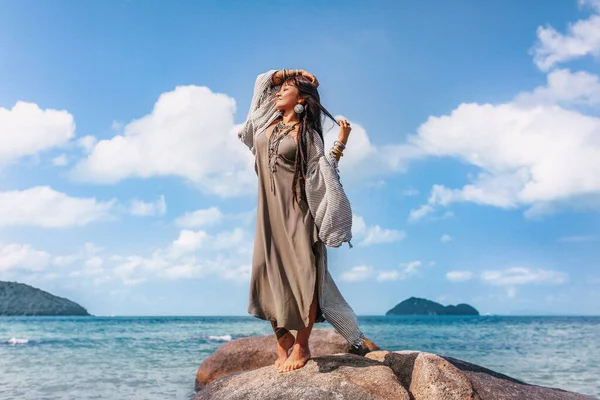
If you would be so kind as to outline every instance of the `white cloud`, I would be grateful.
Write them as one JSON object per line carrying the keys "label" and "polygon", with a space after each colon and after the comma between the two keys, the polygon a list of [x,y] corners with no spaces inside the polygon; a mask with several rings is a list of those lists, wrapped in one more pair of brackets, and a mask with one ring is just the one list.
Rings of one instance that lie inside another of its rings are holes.
{"label": "white cloud", "polygon": [[382,270],[378,271],[376,280],[380,281],[389,281],[404,280],[409,278],[417,274],[423,265],[421,261],[418,260],[407,263],[401,263],[398,269],[388,270]]}
{"label": "white cloud", "polygon": [[172,91],[161,94],[151,113],[124,126],[123,132],[108,140],[101,140],[94,145],[89,155],[77,164],[72,174],[77,179],[101,183],[115,183],[128,178],[145,178],[159,176],[179,176],[193,182],[209,192],[224,196],[237,195],[250,192],[255,186],[252,153],[238,140],[236,131],[239,127],[234,126],[235,100],[223,94],[214,93],[206,87],[188,86],[179,86]]}
{"label": "white cloud", "polygon": [[[50,265],[57,268],[52,272],[44,273],[40,275],[17,275],[29,279],[53,279],[63,277],[72,277],[98,275],[105,272],[103,266],[105,262],[103,258],[99,253],[104,249],[91,242],[86,242],[83,247],[73,254],[61,255],[57,255],[51,254],[45,251],[36,250],[31,246],[27,244],[13,244],[2,247],[0,245],[0,270],[2,270],[2,264],[10,269],[12,264],[13,272],[26,270],[39,271],[45,270]],[[75,268],[65,268],[73,265]],[[104,277],[105,281],[110,277]]]}
{"label": "white cloud", "polygon": [[506,286],[511,286],[529,284],[544,284],[557,285],[565,283],[568,278],[567,274],[559,271],[527,268],[523,267],[512,267],[502,270],[489,270],[482,272],[481,277],[482,281],[491,285]]}
{"label": "white cloud", "polygon": [[409,222],[413,222],[421,219],[435,211],[434,207],[428,204],[425,204],[415,210],[411,210],[409,214]]}
{"label": "white cloud", "polygon": [[91,222],[108,219],[115,203],[115,200],[103,202],[98,201],[94,198],[81,198],[71,197],[46,186],[39,186],[24,190],[0,192],[0,226],[32,226],[57,228],[86,225]]}
{"label": "white cloud", "polygon": [[382,270],[377,273],[377,278],[375,278],[379,281],[395,281],[400,279],[401,277],[401,272],[397,270]]}
{"label": "white cloud", "polygon": [[130,214],[138,216],[145,216],[164,215],[166,212],[166,204],[164,195],[162,195],[154,202],[145,202],[135,199],[131,201],[130,210]]}
{"label": "white cloud", "polygon": [[215,235],[211,235],[205,231],[201,230],[196,231],[184,229],[180,231],[180,235],[171,245],[169,253],[171,256],[178,257],[182,255],[195,252],[202,248],[213,251],[220,251],[234,249],[243,244],[245,237],[243,229],[239,228],[234,228],[233,230],[221,232]]}
{"label": "white cloud", "polygon": [[37,250],[26,244],[8,244],[6,245],[0,245],[0,271],[5,272],[9,270],[21,270],[40,271],[46,268],[52,261],[52,256],[46,252]]}
{"label": "white cloud", "polygon": [[52,159],[52,164],[55,166],[66,166],[68,163],[68,159],[65,153],[62,154]]}
{"label": "white cloud", "polygon": [[111,125],[111,130],[116,131],[114,132],[119,132],[123,130],[124,124],[121,122],[117,121],[113,121]]}
{"label": "white cloud", "polygon": [[176,257],[187,253],[191,253],[196,251],[201,248],[203,244],[208,238],[208,234],[203,231],[181,230],[178,238],[173,243],[171,248],[173,253]]}
{"label": "white cloud", "polygon": [[103,250],[103,247],[101,247],[91,242],[86,242],[84,245],[84,249],[87,254],[95,255],[96,254]]}
{"label": "white cloud", "polygon": [[[0,245],[0,277],[8,277],[26,281],[55,278],[60,278],[75,285],[85,276],[86,281],[96,286],[116,281],[128,286],[141,284],[152,280],[202,278],[209,276],[215,276],[225,280],[240,282],[248,282],[252,267],[248,263],[252,253],[252,239],[241,227],[212,234],[202,231],[182,230],[177,238],[165,246],[156,248],[145,255],[135,254],[125,255],[108,253],[105,249],[93,243],[89,242],[72,254],[54,255],[44,251],[37,250],[26,244],[16,244]],[[50,266],[55,267],[48,273]]]}
{"label": "white cloud", "polygon": [[372,266],[361,265],[363,266],[356,266],[345,272],[341,274],[341,279],[345,281],[352,282],[364,281],[372,276],[374,272]]}
{"label": "white cloud", "polygon": [[232,230],[221,232],[216,235],[211,236],[211,245],[212,249],[222,251],[220,250],[224,250],[235,249],[239,247],[243,248],[245,238],[245,234],[242,228],[237,227]]}
{"label": "white cloud", "polygon": [[367,187],[371,187],[375,188],[380,189],[386,186],[386,181],[382,179],[378,179],[380,180],[376,180],[368,182],[366,184]]}
{"label": "white cloud", "polygon": [[469,271],[451,271],[446,274],[446,279],[451,282],[463,282],[478,278],[485,284],[502,287],[506,290],[506,297],[513,300],[517,294],[517,287],[523,285],[539,284],[540,285],[560,285],[565,283],[568,279],[568,275],[563,272],[552,270],[539,269],[520,267],[513,267],[500,270],[486,270],[480,273],[476,273]]}
{"label": "white cloud", "polygon": [[83,149],[86,153],[90,153],[94,148],[97,142],[97,139],[93,136],[88,135],[80,138],[76,142],[78,146],[83,148]]}
{"label": "white cloud", "polygon": [[567,33],[563,34],[559,32],[551,26],[539,27],[537,31],[538,42],[532,50],[534,57],[535,64],[543,71],[547,71],[557,64],[588,55],[596,57],[600,56],[600,15],[596,14],[600,11],[599,1],[595,0],[582,0],[579,4],[591,6],[596,12],[587,19],[578,21],[568,26]]}
{"label": "white cloud", "polygon": [[412,276],[418,273],[418,271],[422,266],[422,262],[418,260],[407,263],[404,263],[400,264],[402,275],[403,278],[407,278]]}
{"label": "white cloud", "polygon": [[[160,176],[178,176],[188,180],[209,192],[222,196],[230,196],[253,193],[255,189],[255,180],[253,168],[253,156],[237,138],[237,132],[242,126],[233,124],[236,109],[234,100],[226,95],[215,93],[205,87],[182,86],[161,95],[150,113],[118,129],[118,133],[112,139],[96,141],[93,137],[82,138],[77,143],[90,153],[74,167],[71,175],[78,180],[109,184],[132,178],[144,178]],[[350,141],[344,153],[344,158],[340,170],[351,170],[346,179],[355,179],[393,171],[403,171],[408,161],[421,155],[421,150],[411,144],[376,146],[372,144],[366,131],[360,124],[352,122],[353,128]],[[336,126],[325,132],[326,148],[330,147],[337,138],[338,130]],[[380,186],[386,183],[379,179],[375,185]]]}
{"label": "white cloud", "polygon": [[220,222],[223,218],[223,213],[216,207],[209,207],[211,208],[197,210],[193,212],[189,212],[178,218],[175,222],[178,226],[188,228],[196,228],[215,225]]}
{"label": "white cloud", "polygon": [[460,282],[467,281],[472,279],[474,275],[472,272],[468,271],[451,271],[445,274],[448,281],[455,282]]}
{"label": "white cloud", "polygon": [[366,234],[364,239],[361,243],[361,245],[369,245],[374,244],[389,243],[401,241],[406,237],[406,232],[392,229],[383,229],[378,225],[374,225],[376,226],[369,227]]}
{"label": "white cloud", "polygon": [[375,244],[389,243],[401,241],[406,237],[406,233],[404,231],[392,229],[386,229],[382,228],[378,225],[371,226],[367,226],[363,218],[357,215],[353,215],[353,237],[354,237],[360,240],[359,245],[365,246]]}
{"label": "white cloud", "polygon": [[[348,143],[344,153],[343,162],[340,160],[340,170],[346,170],[358,171],[357,166],[366,164],[365,162],[377,156],[377,147],[372,144],[366,130],[360,124],[341,115],[336,115],[335,119],[345,118],[351,123],[352,129]],[[332,147],[334,142],[338,137],[339,129],[336,124],[332,129],[327,130],[327,127],[324,128],[325,132],[324,139],[326,149]]]}
{"label": "white cloud", "polygon": [[[470,182],[461,188],[449,188],[440,184],[434,185],[427,203],[410,212],[409,221],[415,221],[435,212],[438,208],[457,202],[469,202],[506,209],[525,208],[525,218],[536,218],[568,208],[579,210],[600,210],[600,166],[600,120],[595,112],[587,115],[586,110],[595,110],[600,103],[600,76],[583,71],[572,72],[567,69],[555,69],[547,74],[547,83],[528,92],[518,93],[512,101],[502,104],[461,104],[448,115],[429,118],[408,141],[428,156],[451,157],[478,168],[478,173],[468,177]],[[551,27],[540,27],[538,31],[539,41],[534,50],[536,63],[546,72],[556,64],[586,55],[600,56],[600,1],[586,0],[580,4],[592,6],[595,12],[590,18],[570,25],[566,34],[559,33]]]}
{"label": "white cloud", "polygon": [[227,280],[240,281],[248,281],[252,267],[247,264],[247,260],[251,257],[252,243],[247,234],[240,227],[229,231],[223,231],[216,234],[211,234],[205,231],[181,230],[178,238],[166,247],[157,249],[147,256],[136,255],[120,256],[113,256],[112,260],[116,263],[113,274],[128,285],[134,285],[142,283],[152,278],[167,279],[179,279],[200,278],[211,275]]}
{"label": "white cloud", "polygon": [[412,188],[405,189],[402,194],[405,196],[415,196],[419,194],[420,194],[419,190],[415,189],[411,187]]}
{"label": "white cloud", "polygon": [[[347,147],[344,151],[344,157],[340,162],[339,167],[345,179],[359,179],[391,172],[405,172],[409,161],[424,156],[422,150],[410,143],[386,145],[376,145],[372,143],[366,130],[361,124],[346,118],[351,123],[352,129]],[[337,138],[339,131],[336,124],[333,128],[327,127],[324,128],[325,134],[325,148],[329,149]],[[382,187],[386,182],[380,179],[372,183],[368,186]],[[335,119],[344,118],[344,116],[338,115]],[[351,173],[345,174],[346,170]]]}
{"label": "white cloud", "polygon": [[597,138],[600,131],[600,119],[555,106],[539,106],[532,108],[522,108],[514,104],[491,105],[463,104],[449,116],[432,118],[419,128],[419,135],[412,139],[432,155],[456,157],[482,169],[480,173],[461,189],[451,189],[441,185],[434,185],[427,203],[417,210],[411,211],[410,220],[418,219],[434,211],[436,206],[446,206],[455,202],[470,202],[507,209],[530,206],[526,216],[531,217],[555,211],[566,204],[574,205],[579,200],[592,204],[600,204],[600,175],[594,172],[600,170],[600,142]]}
{"label": "white cloud", "polygon": [[447,243],[453,241],[453,238],[449,235],[448,234],[444,234],[440,239],[441,242],[443,243]]}
{"label": "white cloud", "polygon": [[547,75],[547,84],[536,88],[530,92],[524,92],[517,95],[514,101],[517,105],[525,106],[548,105],[559,104],[567,106],[572,105],[596,106],[600,104],[600,81],[598,76],[584,71],[572,72],[567,69],[559,69],[551,72]]}
{"label": "white cloud", "polygon": [[[96,275],[103,274],[105,271],[103,267],[104,263],[104,259],[101,257],[96,255],[92,256],[83,262],[83,268],[74,270],[69,274],[69,277],[86,276]],[[95,283],[104,283],[110,279],[110,277],[106,276],[101,279],[103,282],[97,281]]]}
{"label": "white cloud", "polygon": [[0,108],[0,164],[11,162],[24,156],[33,155],[45,150],[55,147],[66,145],[70,139],[74,137],[75,125],[72,115],[65,111],[49,109],[41,110],[37,104],[19,101],[15,104],[12,109]]}

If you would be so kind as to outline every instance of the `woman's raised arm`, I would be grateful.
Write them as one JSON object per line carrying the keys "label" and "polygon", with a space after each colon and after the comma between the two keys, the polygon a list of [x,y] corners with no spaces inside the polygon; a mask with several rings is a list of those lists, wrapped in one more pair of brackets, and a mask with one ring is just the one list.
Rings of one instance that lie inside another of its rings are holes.
{"label": "woman's raised arm", "polygon": [[316,77],[312,74],[304,70],[300,69],[282,69],[273,74],[272,81],[272,85],[275,86],[280,85],[286,80],[290,77],[299,75],[308,78],[318,88],[319,83]]}

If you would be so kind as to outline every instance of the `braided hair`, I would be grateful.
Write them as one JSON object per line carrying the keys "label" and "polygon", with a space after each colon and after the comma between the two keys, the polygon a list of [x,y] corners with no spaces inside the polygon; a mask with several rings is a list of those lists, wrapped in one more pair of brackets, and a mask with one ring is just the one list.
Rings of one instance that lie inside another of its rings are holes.
{"label": "braided hair", "polygon": [[[293,200],[299,204],[302,200],[306,202],[305,184],[308,160],[308,148],[307,137],[313,144],[315,131],[324,143],[323,137],[322,118],[323,114],[331,119],[337,124],[335,118],[320,104],[320,96],[316,86],[307,78],[298,74],[289,78],[284,84],[292,85],[297,88],[300,96],[304,98],[304,110],[300,116],[300,123],[296,141],[297,148],[295,162],[295,170],[292,184]],[[298,198],[298,185],[300,189],[300,198]]]}

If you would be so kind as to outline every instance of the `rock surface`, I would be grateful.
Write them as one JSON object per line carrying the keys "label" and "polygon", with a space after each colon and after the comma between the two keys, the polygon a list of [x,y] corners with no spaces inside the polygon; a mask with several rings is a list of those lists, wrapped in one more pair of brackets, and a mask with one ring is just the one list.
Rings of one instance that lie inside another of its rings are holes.
{"label": "rock surface", "polygon": [[[197,390],[216,379],[226,375],[241,371],[245,371],[267,366],[273,365],[277,357],[274,334],[255,337],[243,338],[223,344],[217,351],[203,361],[197,372],[195,386]],[[313,357],[341,353],[347,353],[350,347],[345,339],[332,329],[314,329],[310,338],[309,343]]]}
{"label": "rock surface", "polygon": [[386,315],[471,315],[476,316],[480,314],[475,308],[467,304],[450,305],[444,306],[438,303],[425,299],[412,297],[398,304],[393,308],[386,312]]}
{"label": "rock surface", "polygon": [[0,281],[0,316],[89,316],[87,310],[78,304],[70,300],[56,296],[42,290],[21,283]]}
{"label": "rock surface", "polygon": [[[333,330],[314,330],[311,339],[313,355],[304,368],[286,373],[278,373],[272,364],[275,360],[274,341],[273,335],[240,339],[223,345],[210,357],[203,362],[198,371],[197,384],[199,391],[193,400],[267,400],[284,399],[313,400],[385,400],[389,399],[410,400],[594,400],[591,397],[561,390],[531,385],[473,364],[452,358],[416,351],[401,351],[397,352],[379,351],[372,352],[363,357],[350,354],[330,354],[347,352],[348,347],[343,338]],[[269,353],[261,357],[260,352]]]}
{"label": "rock surface", "polygon": [[265,367],[248,372],[236,374],[219,379],[200,391],[195,400],[237,400],[250,399],[257,400],[304,399],[335,400],[345,399],[350,400],[384,400],[388,399],[411,400],[408,392],[399,384],[392,370],[383,364],[366,358],[351,354],[340,354],[313,358],[301,369],[286,373],[278,373],[273,366]]}

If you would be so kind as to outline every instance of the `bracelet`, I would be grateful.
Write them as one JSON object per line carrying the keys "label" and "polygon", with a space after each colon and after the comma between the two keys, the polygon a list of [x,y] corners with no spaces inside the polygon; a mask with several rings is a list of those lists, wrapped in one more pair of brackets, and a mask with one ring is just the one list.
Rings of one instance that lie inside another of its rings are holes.
{"label": "bracelet", "polygon": [[347,148],[345,147],[347,146],[343,143],[337,140],[335,141],[334,142],[334,146],[338,146],[342,148],[343,149]]}
{"label": "bracelet", "polygon": [[341,157],[343,157],[343,152],[338,148],[340,147],[333,147],[330,152],[331,152],[331,154]]}
{"label": "bracelet", "polygon": [[335,151],[340,153],[341,154],[343,153],[343,149],[338,146],[334,146],[333,148]]}

